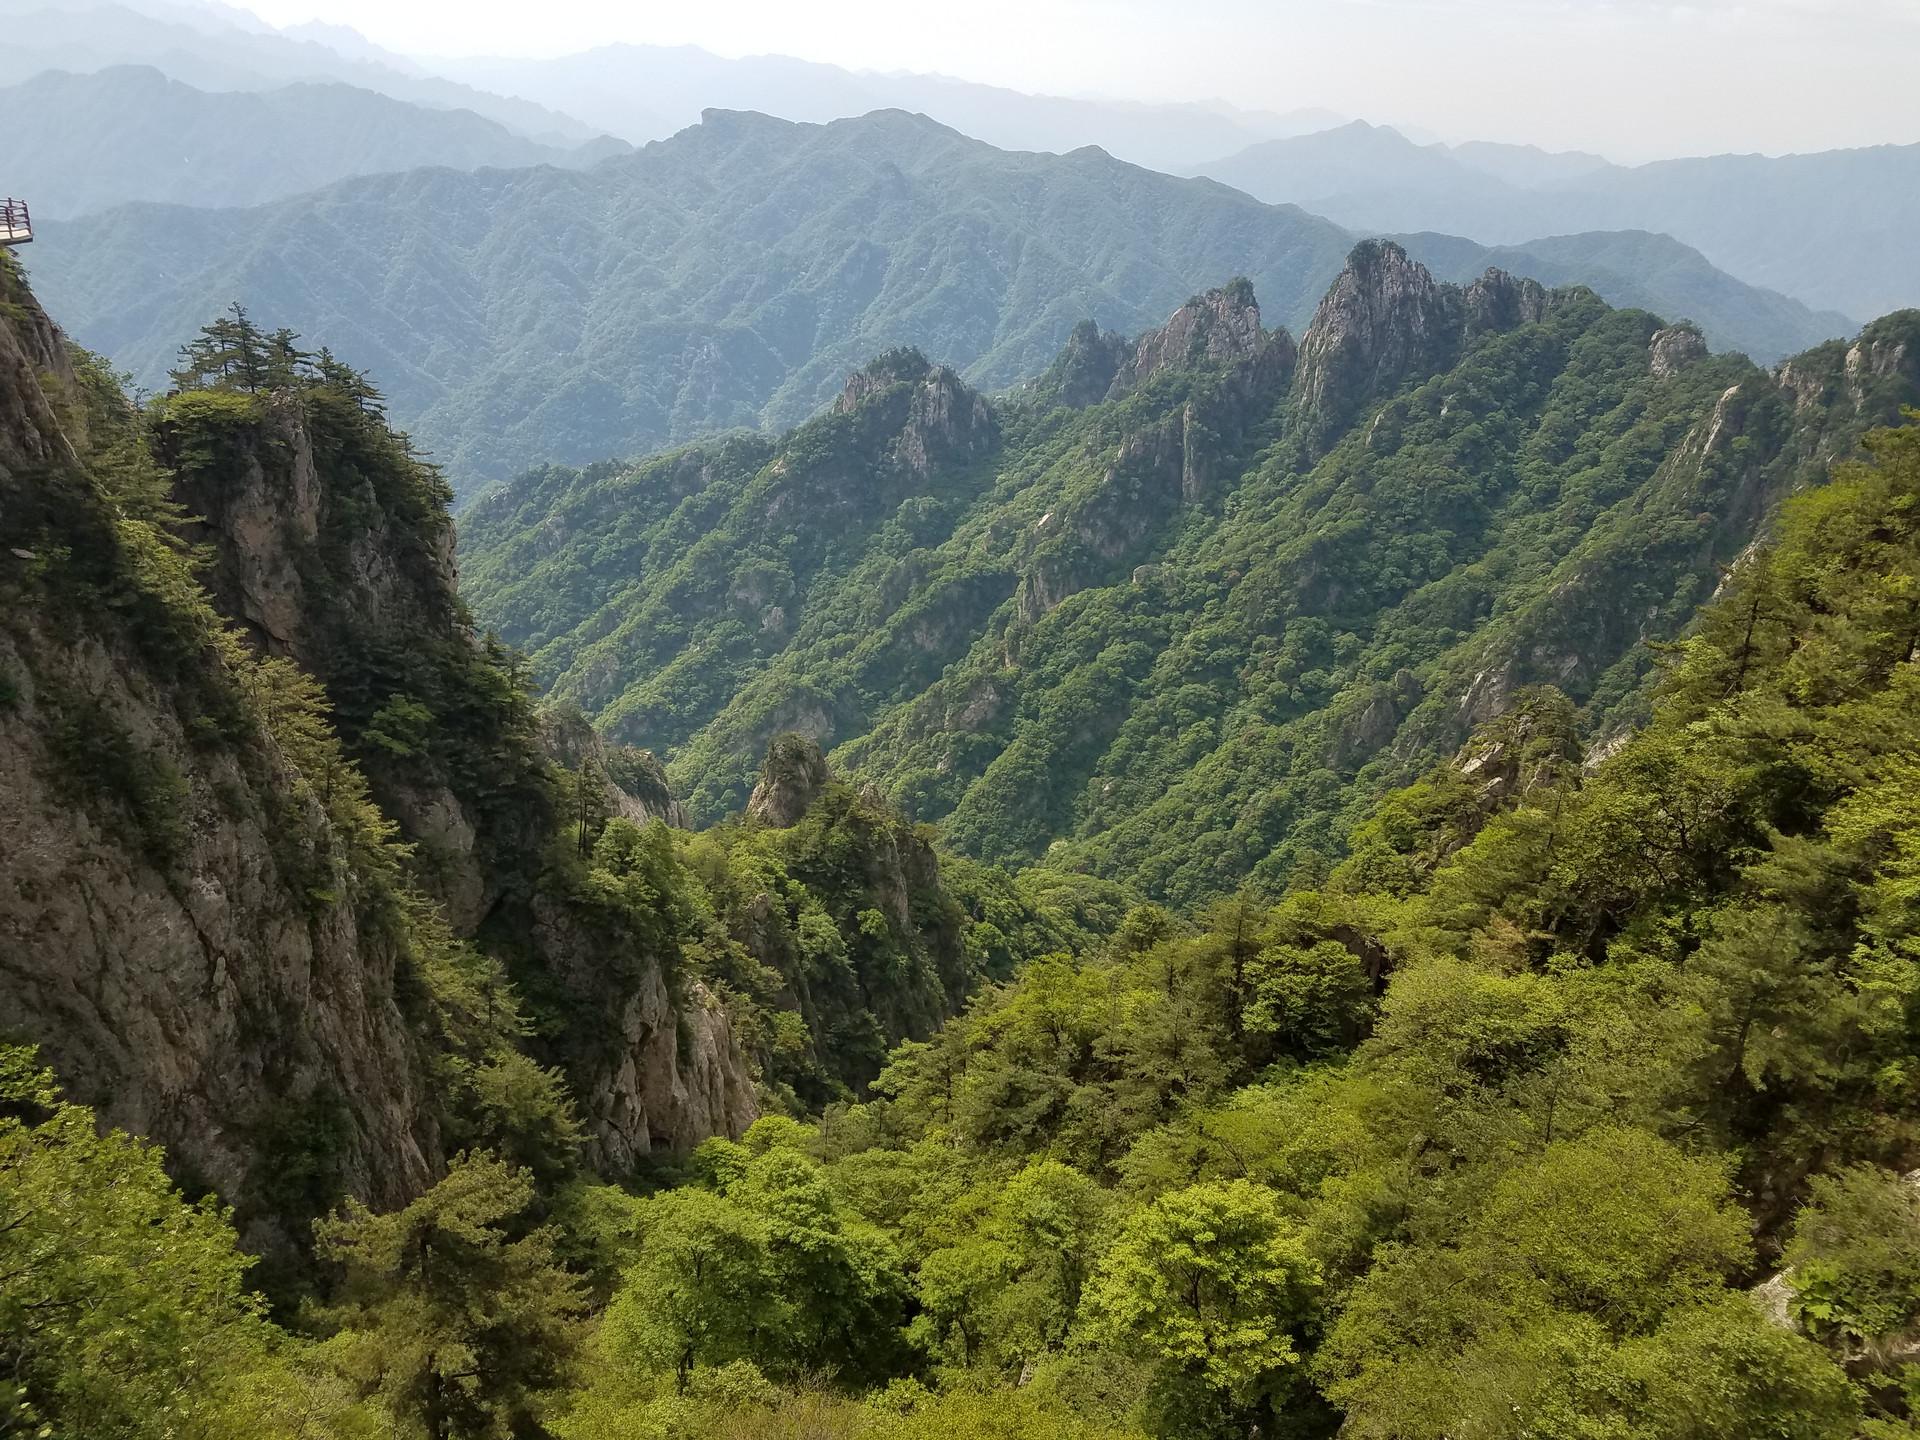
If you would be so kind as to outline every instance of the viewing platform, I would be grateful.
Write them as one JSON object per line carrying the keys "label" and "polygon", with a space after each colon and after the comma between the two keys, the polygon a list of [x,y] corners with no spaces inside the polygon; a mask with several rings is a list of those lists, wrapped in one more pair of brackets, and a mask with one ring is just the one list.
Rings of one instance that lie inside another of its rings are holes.
{"label": "viewing platform", "polygon": [[11,246],[32,242],[33,236],[30,213],[26,201],[8,197],[0,205],[0,246]]}

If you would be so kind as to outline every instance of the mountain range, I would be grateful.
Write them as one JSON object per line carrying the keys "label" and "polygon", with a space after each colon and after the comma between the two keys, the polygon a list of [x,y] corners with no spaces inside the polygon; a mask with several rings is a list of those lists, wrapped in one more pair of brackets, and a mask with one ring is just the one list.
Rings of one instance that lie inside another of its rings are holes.
{"label": "mountain range", "polygon": [[[999,151],[925,118],[890,111],[816,127],[746,113],[710,112],[700,126],[586,170],[424,171],[357,179],[252,210],[132,206],[45,228],[29,260],[36,286],[82,340],[150,386],[160,386],[183,336],[235,299],[381,376],[396,415],[466,489],[547,460],[575,463],[631,454],[726,427],[794,424],[831,399],[848,371],[892,346],[917,345],[988,389],[1009,385],[1044,368],[1081,321],[1137,333],[1196,292],[1245,274],[1276,321],[1304,324],[1354,241],[1350,232],[1292,206],[1267,206],[1220,184],[1142,170],[1089,147],[1064,156]],[[1772,359],[1853,327],[1719,274],[1672,241],[1620,235],[1507,252],[1514,268],[1592,284],[1602,295],[1703,322],[1711,342]],[[1408,241],[1455,274],[1483,269],[1491,252],[1441,237]]]}
{"label": "mountain range", "polygon": [[1823,309],[1869,318],[1920,302],[1920,282],[1906,258],[1906,238],[1920,228],[1920,144],[1782,156],[1732,155],[1668,160],[1627,168],[1584,155],[1555,155],[1513,147],[1419,145],[1390,128],[1358,122],[1310,135],[1273,139],[1193,169],[1268,201],[1292,203],[1368,231],[1439,230],[1494,244],[1520,243],[1533,236],[1602,229],[1643,229],[1672,235],[1734,275]]}
{"label": "mountain range", "polygon": [[13,193],[30,196],[35,216],[50,219],[79,215],[136,200],[171,201],[202,207],[243,206],[292,195],[350,176],[433,167],[583,166],[629,148],[609,138],[569,146],[541,145],[467,109],[432,109],[338,82],[304,82],[271,90],[204,93],[146,66],[117,66],[81,76],[53,70],[0,90],[0,135],[6,136],[6,182]]}
{"label": "mountain range", "polygon": [[[1920,146],[1792,156],[1711,156],[1625,168],[1597,155],[1477,141],[1447,145],[1319,110],[1253,111],[1218,103],[1134,104],[1021,93],[930,74],[876,74],[770,54],[729,60],[694,47],[612,45],[552,59],[422,59],[389,52],[348,27],[314,22],[277,30],[243,11],[201,0],[0,0],[10,42],[0,61],[0,83],[32,81],[54,69],[76,73],[17,96],[3,136],[20,138],[8,161],[15,191],[36,190],[48,219],[154,197],[200,207],[250,203],[311,189],[335,178],[426,165],[583,164],[618,147],[596,131],[643,143],[672,136],[708,109],[756,111],[816,124],[893,108],[921,114],[1002,149],[1067,153],[1091,145],[1146,167],[1218,178],[1264,200],[1297,204],[1358,234],[1455,235],[1509,251],[1548,237],[1640,230],[1672,237],[1733,278],[1805,304],[1830,334],[1918,300],[1900,238],[1914,228]],[[1698,264],[1678,251],[1620,264],[1592,282],[1612,299],[1696,317],[1716,340],[1768,358],[1799,348],[1812,334],[1789,323],[1747,325],[1695,297],[1678,272]],[[262,106],[77,76],[145,64],[200,92],[270,91]],[[1637,291],[1605,286],[1644,279],[1638,260],[1650,258],[1656,282]],[[518,145],[454,111],[492,122],[529,144]]]}
{"label": "mountain range", "polygon": [[[725,110],[665,141],[579,169],[434,166],[354,178],[249,209],[137,203],[43,226],[0,276],[0,1433],[141,1440],[634,1440],[1448,1440],[1545,1435],[1646,1439],[1914,1440],[1920,1277],[1920,310],[1846,322],[1731,277],[1670,235],[1615,229],[1497,247],[1435,231],[1360,238],[1328,218],[1081,150],[1012,154],[900,110],[815,126]],[[395,85],[433,77],[324,24],[285,34],[210,0],[136,0],[146,20],[240,56],[322,50]],[[1586,184],[1593,158],[1463,146],[1443,158],[1518,188]],[[163,393],[146,397],[60,332],[23,276],[23,258]],[[270,147],[197,131],[238,181],[271,185]],[[407,101],[391,139],[502,134],[472,111],[430,131]],[[256,70],[247,96],[165,90],[182,112],[278,103]],[[486,489],[464,509],[399,419]],[[350,133],[301,165],[389,163]]]}
{"label": "mountain range", "polygon": [[724,58],[697,47],[621,44],[551,59],[446,59],[433,62],[439,71],[467,84],[548,104],[636,144],[667,137],[697,122],[706,109],[753,110],[798,122],[823,123],[889,108],[919,113],[999,148],[1065,153],[1091,144],[1145,167],[1177,172],[1259,141],[1322,130],[1344,118],[1322,109],[1251,111],[1226,105],[1103,101],[1033,94],[931,74],[856,72],[843,67],[776,55]]}

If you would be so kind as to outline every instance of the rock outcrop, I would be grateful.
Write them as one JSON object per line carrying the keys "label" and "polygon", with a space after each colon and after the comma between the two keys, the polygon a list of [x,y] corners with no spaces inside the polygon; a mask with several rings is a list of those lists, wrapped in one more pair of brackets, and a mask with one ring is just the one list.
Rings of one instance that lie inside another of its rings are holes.
{"label": "rock outcrop", "polygon": [[1284,330],[1265,331],[1257,301],[1250,282],[1242,279],[1187,301],[1162,327],[1146,333],[1136,343],[1132,354],[1119,368],[1105,398],[1115,398],[1141,386],[1164,370],[1186,370],[1198,366],[1248,367],[1258,365],[1273,371],[1290,371],[1296,357],[1293,341]]}
{"label": "rock outcrop", "polygon": [[1433,373],[1445,367],[1457,352],[1465,326],[1466,305],[1458,288],[1440,284],[1396,244],[1372,239],[1355,247],[1344,270],[1321,302],[1301,342],[1294,386],[1297,404],[1320,434],[1333,434],[1371,401],[1410,377]]}
{"label": "rock outcrop", "polygon": [[1544,320],[1550,307],[1550,294],[1534,279],[1517,277],[1495,268],[1490,269],[1466,288],[1463,299],[1467,334],[1502,333]]}
{"label": "rock outcrop", "polygon": [[1134,349],[1125,336],[1102,331],[1094,320],[1082,320],[1071,333],[1064,349],[1049,370],[1031,385],[1032,393],[1046,400],[1077,409],[1099,403],[1106,398],[1122,368],[1133,357]]}
{"label": "rock outcrop", "polygon": [[1707,357],[1709,352],[1705,338],[1700,331],[1689,325],[1679,325],[1660,330],[1653,337],[1648,346],[1650,369],[1657,379],[1670,379],[1688,366]]}
{"label": "rock outcrop", "polygon": [[657,819],[676,828],[687,828],[687,819],[681,802],[673,796],[663,765],[650,750],[606,742],[576,709],[569,707],[544,710],[540,718],[540,735],[543,751],[566,770],[587,776],[595,783],[599,801],[591,807],[597,815],[620,818],[641,826]]}
{"label": "rock outcrop", "polygon": [[827,763],[817,742],[803,734],[792,732],[777,735],[770,744],[760,775],[747,805],[748,817],[775,827],[786,828],[798,822],[830,780]]}
{"label": "rock outcrop", "polygon": [[992,449],[998,429],[989,403],[947,367],[931,365],[915,350],[892,351],[850,376],[833,409],[836,414],[855,415],[866,410],[868,423],[888,436],[887,447],[896,463],[911,474],[924,477],[939,465],[965,461]]}
{"label": "rock outcrop", "polygon": [[1322,301],[1300,344],[1294,379],[1295,405],[1311,449],[1327,442],[1375,400],[1403,385],[1450,367],[1468,340],[1483,333],[1501,333],[1543,320],[1551,309],[1554,297],[1536,282],[1491,269],[1465,289],[1439,282],[1392,241],[1368,240],[1355,247],[1342,273]]}
{"label": "rock outcrop", "polygon": [[759,1115],[757,1091],[727,1010],[699,980],[678,985],[658,957],[636,953],[628,938],[608,928],[601,918],[555,894],[535,897],[528,937],[547,982],[567,996],[574,1023],[548,1043],[549,1055],[568,1075],[586,1137],[585,1158],[591,1168],[609,1177],[630,1174],[641,1159],[662,1154],[684,1154],[711,1136],[738,1137]]}
{"label": "rock outcrop", "polygon": [[1121,398],[1166,371],[1182,375],[1186,394],[1169,413],[1123,436],[1098,486],[1070,508],[1044,515],[1032,534],[1031,553],[1016,591],[1017,614],[1030,624],[1082,588],[1133,569],[1132,561],[1181,507],[1205,502],[1240,453],[1249,433],[1285,393],[1297,358],[1293,340],[1284,330],[1265,331],[1250,283],[1240,280],[1187,302],[1161,327],[1138,340],[1111,382],[1107,399]]}
{"label": "rock outcrop", "polygon": [[[261,395],[255,416],[224,416],[216,427],[176,414],[157,427],[162,454],[173,470],[175,497],[191,520],[185,534],[211,558],[204,579],[214,603],[262,650],[294,661],[326,687],[337,724],[368,775],[379,803],[423,856],[418,879],[444,904],[456,932],[470,935],[499,899],[514,858],[536,848],[546,825],[537,754],[531,743],[497,733],[500,711],[472,686],[481,651],[458,596],[453,529],[440,480],[381,426],[347,423],[310,393],[288,390]],[[468,772],[456,747],[478,744],[494,752],[486,774]]]}

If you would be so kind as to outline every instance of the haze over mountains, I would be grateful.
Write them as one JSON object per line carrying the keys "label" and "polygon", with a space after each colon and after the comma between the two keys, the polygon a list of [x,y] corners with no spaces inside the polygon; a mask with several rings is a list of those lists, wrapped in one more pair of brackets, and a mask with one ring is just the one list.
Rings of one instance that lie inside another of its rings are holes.
{"label": "haze over mountains", "polygon": [[135,200],[164,200],[204,207],[249,205],[309,190],[349,176],[441,166],[464,170],[541,165],[583,166],[629,148],[611,137],[565,146],[540,144],[467,109],[431,109],[337,82],[304,82],[266,91],[202,92],[146,66],[119,66],[80,76],[55,70],[0,90],[0,134],[7,138],[6,184],[13,192],[30,197],[34,213],[48,220],[83,214]]}
{"label": "haze over mountains", "polygon": [[1306,134],[1341,122],[1342,117],[1322,109],[1253,112],[1224,105],[1125,103],[1025,93],[936,75],[856,73],[841,67],[774,55],[726,59],[694,46],[613,45],[551,60],[436,60],[442,72],[470,84],[565,109],[589,124],[637,144],[666,137],[692,124],[709,108],[758,111],[799,122],[824,122],[891,108],[922,114],[999,148],[1065,153],[1092,144],[1147,168],[1178,171],[1261,140]]}
{"label": "haze over mountains", "polygon": [[1701,251],[1712,263],[1754,284],[1776,289],[1813,306],[1866,318],[1920,302],[1920,274],[1910,262],[1910,238],[1920,226],[1920,144],[1778,157],[1731,155],[1671,160],[1630,168],[1579,155],[1554,156],[1520,147],[1418,145],[1390,128],[1356,122],[1315,134],[1266,142],[1194,169],[1268,201],[1293,203],[1362,230],[1443,230],[1490,243],[1514,243],[1537,235],[1624,228],[1665,232]]}
{"label": "haze over mountains", "polygon": [[[35,278],[76,331],[150,386],[159,384],[184,333],[232,300],[275,311],[309,338],[379,372],[401,419],[470,486],[535,462],[626,454],[728,425],[787,425],[825,401],[871,346],[914,343],[988,386],[1011,383],[1043,363],[1080,319],[1135,330],[1192,292],[1247,274],[1278,318],[1295,324],[1353,236],[1391,232],[1445,277],[1465,281],[1492,263],[1701,326],[1712,344],[1775,360],[1916,298],[1901,244],[1915,202],[1911,149],[1623,169],[1598,156],[1485,143],[1421,146],[1392,131],[1318,112],[1258,112],[1211,105],[1132,105],[1028,95],[926,75],[878,75],[775,56],[728,60],[691,47],[609,46],[551,60],[422,61],[392,54],[339,24],[270,28],[244,13],[184,0],[0,0],[11,30],[0,79],[57,63],[83,74],[35,74],[0,95],[0,162],[45,220],[94,215],[33,255]],[[914,190],[952,194],[945,171],[918,153],[889,185],[891,122],[833,131],[866,209],[835,194],[809,132],[745,126],[756,156],[722,163],[715,188],[696,170],[711,143],[683,139],[570,180],[531,166],[587,167],[629,140],[657,140],[715,105],[822,122],[895,106],[1003,148],[1063,153],[966,162],[975,208],[963,214]],[[1117,165],[1105,156],[1213,176],[1332,220],[1304,252],[1294,242],[1315,227]],[[200,212],[285,198],[255,213],[111,212],[119,202],[163,199]],[[525,170],[509,179],[410,174],[436,166]],[[1098,233],[1066,218],[1067,195],[1102,217]],[[1192,207],[1188,235],[1153,212]],[[406,177],[338,189],[328,182],[377,174]],[[769,252],[784,257],[777,273],[753,268]],[[1024,191],[1058,191],[1036,210]]]}
{"label": "haze over mountains", "polygon": [[0,0],[0,23],[6,40],[0,47],[0,84],[13,84],[52,69],[83,73],[118,65],[150,65],[187,84],[209,90],[272,89],[297,81],[332,80],[435,109],[469,109],[530,138],[561,143],[594,139],[592,130],[570,117],[521,100],[480,91],[420,70],[394,57],[350,56],[333,47],[339,37],[328,31],[329,44],[276,32],[247,13],[216,4],[143,0],[134,6],[94,0]]}

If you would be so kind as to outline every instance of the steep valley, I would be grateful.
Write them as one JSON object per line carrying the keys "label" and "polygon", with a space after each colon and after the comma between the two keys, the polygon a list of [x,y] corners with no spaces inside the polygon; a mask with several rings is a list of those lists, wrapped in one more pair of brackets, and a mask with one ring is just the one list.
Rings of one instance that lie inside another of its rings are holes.
{"label": "steep valley", "polygon": [[[9,1038],[35,1041],[75,1096],[167,1147],[188,1187],[218,1191],[253,1244],[297,1261],[310,1220],[346,1195],[387,1208],[420,1194],[456,1150],[484,1141],[553,1170],[620,1174],[748,1127],[767,1095],[804,1091],[816,1105],[873,1075],[891,1044],[930,1033],[993,965],[1004,974],[1014,957],[968,947],[972,919],[923,840],[891,815],[823,780],[746,832],[697,837],[667,828],[680,814],[649,754],[604,743],[573,714],[535,711],[519,661],[475,635],[456,591],[445,485],[385,423],[360,377],[229,322],[201,344],[197,373],[144,416],[129,408],[91,358],[74,356],[8,267],[0,451],[9,547],[0,718],[0,938]],[[250,382],[227,374],[233,364],[263,366]]]}
{"label": "steep valley", "polygon": [[[1341,238],[1323,291],[1280,294],[1271,326],[1248,279],[1202,292],[1125,336],[1071,283],[1002,357],[1035,373],[987,395],[938,353],[871,343],[824,411],[782,435],[736,430],[632,461],[523,471],[452,519],[453,487],[391,418],[373,378],[234,307],[187,341],[161,395],[132,400],[102,360],[70,344],[0,250],[0,1435],[197,1440],[1912,1440],[1920,1430],[1920,344],[1920,313],[1900,312],[1766,370],[1683,324],[1495,269],[1447,284],[1395,242]],[[875,334],[851,325],[813,378]]]}

